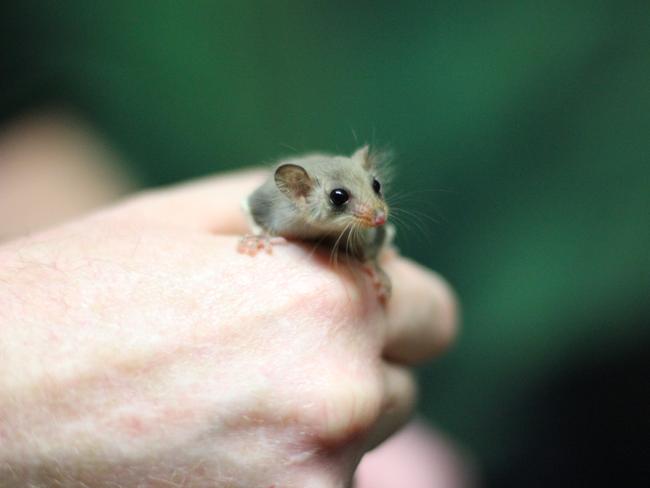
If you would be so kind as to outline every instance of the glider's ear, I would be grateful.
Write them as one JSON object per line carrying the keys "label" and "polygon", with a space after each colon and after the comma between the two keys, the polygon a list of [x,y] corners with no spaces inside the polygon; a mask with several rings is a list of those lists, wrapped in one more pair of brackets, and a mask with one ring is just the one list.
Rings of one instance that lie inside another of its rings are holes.
{"label": "glider's ear", "polygon": [[367,144],[362,147],[356,150],[351,157],[351,158],[359,161],[364,169],[369,169],[373,166],[372,162],[372,158],[370,152],[370,148]]}
{"label": "glider's ear", "polygon": [[285,164],[280,166],[276,169],[274,177],[277,187],[286,195],[293,200],[304,198],[313,190],[313,182],[304,168],[298,165],[292,164]]}

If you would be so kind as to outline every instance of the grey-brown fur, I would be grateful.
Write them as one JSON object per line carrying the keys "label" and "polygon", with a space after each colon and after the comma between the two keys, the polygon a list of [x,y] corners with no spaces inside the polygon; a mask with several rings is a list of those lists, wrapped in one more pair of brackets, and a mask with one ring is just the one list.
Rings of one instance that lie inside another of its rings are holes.
{"label": "grey-brown fur", "polygon": [[349,157],[320,154],[312,154],[282,161],[275,166],[272,176],[244,201],[244,208],[249,217],[253,231],[258,237],[253,238],[253,247],[244,245],[251,239],[244,237],[242,248],[252,254],[260,247],[260,239],[268,242],[267,237],[278,236],[294,239],[314,241],[333,247],[333,253],[341,253],[365,263],[372,276],[380,298],[385,301],[390,295],[391,287],[390,279],[378,264],[378,256],[382,248],[391,240],[394,233],[393,227],[386,223],[388,211],[381,189],[381,178],[378,173],[379,156],[371,152],[368,146],[364,146]]}
{"label": "grey-brown fur", "polygon": [[[383,225],[373,226],[355,216],[355,211],[365,204],[368,215],[387,214],[388,210],[382,195],[373,190],[373,179],[379,179],[376,160],[365,145],[350,157],[314,154],[282,161],[275,166],[273,175],[247,199],[247,206],[253,221],[263,234],[305,240],[317,240],[327,242],[338,242],[340,250],[363,260],[374,260],[385,241],[386,230]],[[334,207],[329,196],[332,189],[343,189],[350,194],[350,201],[342,208]],[[305,171],[301,178],[300,168]],[[283,170],[285,174],[277,177]]]}

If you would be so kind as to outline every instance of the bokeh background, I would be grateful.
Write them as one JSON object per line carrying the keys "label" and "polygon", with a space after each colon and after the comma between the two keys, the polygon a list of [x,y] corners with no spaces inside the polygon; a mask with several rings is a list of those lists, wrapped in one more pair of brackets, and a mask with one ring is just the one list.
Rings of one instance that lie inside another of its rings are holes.
{"label": "bokeh background", "polygon": [[304,151],[351,152],[365,141],[391,146],[397,153],[392,191],[401,194],[399,205],[406,212],[397,240],[402,252],[441,272],[457,289],[463,305],[463,328],[456,347],[441,360],[419,370],[423,388],[420,411],[475,459],[484,486],[646,486],[650,477],[650,144],[650,2],[613,0],[354,2],[152,2],[71,0],[64,2],[4,2],[0,9],[0,120],[5,124],[41,107],[66,111],[106,142],[137,186],[153,186],[261,163]]}

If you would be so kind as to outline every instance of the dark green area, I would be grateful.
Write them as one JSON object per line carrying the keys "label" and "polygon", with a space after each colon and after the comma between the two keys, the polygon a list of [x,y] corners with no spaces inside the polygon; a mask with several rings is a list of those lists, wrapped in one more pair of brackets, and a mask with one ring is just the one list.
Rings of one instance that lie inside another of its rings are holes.
{"label": "dark green area", "polygon": [[[557,381],[569,382],[577,371],[601,371],[595,367],[605,355],[626,384],[626,373],[648,372],[648,361],[629,362],[629,347],[650,343],[650,2],[528,0],[501,2],[126,2],[23,2],[2,6],[0,108],[4,117],[37,103],[62,102],[78,111],[105,135],[133,166],[144,185],[159,184],[266,161],[309,149],[348,153],[365,140],[391,145],[397,151],[395,191],[405,194],[400,204],[408,211],[397,241],[403,252],[441,272],[456,287],[463,303],[464,325],[456,348],[436,364],[422,369],[422,412],[475,453],[490,485],[502,487],[525,471],[534,455],[539,478],[559,467],[543,453],[570,450],[578,435],[581,447],[600,445],[598,422],[614,427],[624,418],[647,434],[647,414],[628,418],[642,399],[627,395],[635,389],[615,390],[622,400],[588,430],[561,429],[553,439],[538,435],[566,415],[561,407],[571,386],[554,387]],[[576,401],[591,416],[613,392],[616,380],[589,383]],[[640,443],[628,445],[627,460],[642,459]],[[550,392],[537,402],[541,390]]]}

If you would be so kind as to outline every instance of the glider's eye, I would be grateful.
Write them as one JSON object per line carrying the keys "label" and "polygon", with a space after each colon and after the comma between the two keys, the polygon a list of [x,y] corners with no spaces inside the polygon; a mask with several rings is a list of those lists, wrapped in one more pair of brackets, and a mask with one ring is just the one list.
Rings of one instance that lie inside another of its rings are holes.
{"label": "glider's eye", "polygon": [[340,207],[346,203],[349,199],[349,195],[347,191],[343,189],[333,189],[330,194],[330,199],[332,203],[335,207]]}

